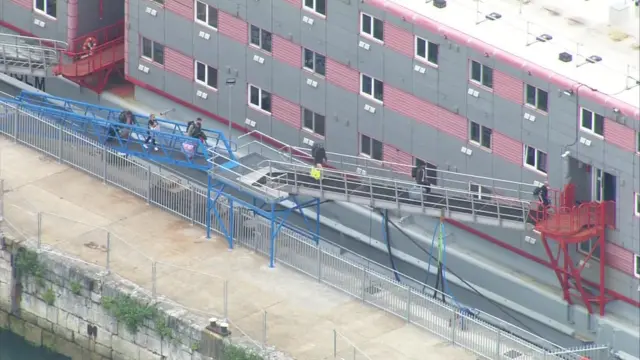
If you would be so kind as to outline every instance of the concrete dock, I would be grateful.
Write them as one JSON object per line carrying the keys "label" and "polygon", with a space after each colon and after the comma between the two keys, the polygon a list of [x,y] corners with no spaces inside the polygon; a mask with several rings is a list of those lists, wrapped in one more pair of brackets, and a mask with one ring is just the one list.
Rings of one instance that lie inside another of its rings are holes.
{"label": "concrete dock", "polygon": [[228,315],[236,333],[242,331],[258,342],[263,342],[300,360],[333,359],[335,329],[341,334],[337,338],[338,358],[353,359],[353,344],[360,350],[355,359],[387,360],[424,359],[427,353],[429,359],[457,360],[476,359],[472,354],[450,345],[436,336],[395,317],[280,265],[269,269],[267,259],[241,247],[230,251],[224,238],[205,239],[205,230],[147,203],[143,200],[25,147],[0,137],[0,176],[4,181],[4,216],[14,229],[13,236],[36,240],[39,214],[41,227],[40,240],[45,247],[102,267],[107,265],[107,246],[110,250],[109,266],[113,272],[151,291],[152,287],[152,263],[156,262],[156,290],[158,295],[205,315],[220,317],[224,312],[224,288],[227,283]]}

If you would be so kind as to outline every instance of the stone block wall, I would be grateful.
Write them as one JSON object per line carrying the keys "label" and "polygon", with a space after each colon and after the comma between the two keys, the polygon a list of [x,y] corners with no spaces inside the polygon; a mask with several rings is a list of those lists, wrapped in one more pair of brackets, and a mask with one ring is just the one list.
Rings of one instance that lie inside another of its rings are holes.
{"label": "stone block wall", "polygon": [[[209,360],[220,359],[225,340],[207,329],[208,319],[193,314],[177,306],[155,303],[134,284],[114,277],[88,265],[73,261],[60,255],[47,252],[37,253],[23,244],[14,243],[4,236],[0,243],[0,328],[9,329],[35,345],[45,347],[74,359],[155,360],[167,359],[176,360]],[[114,307],[107,306],[107,299],[127,299],[154,309],[154,317],[137,323],[137,331],[133,331],[114,314]]]}

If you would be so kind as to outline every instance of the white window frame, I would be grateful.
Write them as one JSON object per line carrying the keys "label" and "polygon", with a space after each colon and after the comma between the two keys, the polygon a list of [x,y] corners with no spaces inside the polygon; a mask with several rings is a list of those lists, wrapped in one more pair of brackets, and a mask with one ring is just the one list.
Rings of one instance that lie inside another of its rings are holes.
{"label": "white window frame", "polygon": [[[219,10],[214,7],[202,1],[196,0],[194,2],[194,18],[195,22],[201,25],[205,26],[209,28],[217,31],[218,30],[219,22]],[[206,6],[206,13],[205,17],[206,17],[204,21],[199,19],[198,18],[198,14],[197,9],[198,3],[202,4]],[[209,24],[210,16],[210,9],[212,8],[216,10],[216,22],[217,26],[214,26]]]}
{"label": "white window frame", "polygon": [[[483,190],[483,186],[480,184],[473,182],[469,182],[468,184],[468,188],[469,194],[474,198],[472,199],[481,200],[487,200],[489,196],[482,196],[485,195],[490,195],[490,193],[484,193]],[[477,190],[474,190],[473,187],[477,187]]]}
{"label": "white window frame", "polygon": [[[324,138],[326,134],[326,117],[311,110],[306,108],[302,108],[302,117],[303,115],[302,124],[302,129],[317,136],[322,137]],[[322,117],[324,132],[324,134],[322,134],[318,133],[316,128],[317,118],[318,116]],[[312,128],[306,126],[305,121],[305,114],[308,112],[312,114]]]}
{"label": "white window frame", "polygon": [[[140,38],[140,43],[141,41],[140,48],[140,56],[144,59],[158,65],[164,66],[165,62],[165,58],[164,53],[165,49],[164,45],[149,38],[141,37]],[[154,59],[155,49],[157,43],[163,47],[163,51],[162,62],[159,62]],[[150,41],[151,43],[151,57],[145,56],[144,53],[144,41],[145,39]]]}
{"label": "white window frame", "polygon": [[[248,84],[248,102],[249,106],[259,111],[270,114],[273,112],[265,110],[262,108],[263,102],[262,104],[263,98],[263,89],[257,86],[252,84]],[[258,104],[255,104],[251,102],[251,88],[255,88],[258,89],[259,93],[258,100]],[[272,94],[269,92],[272,101],[273,97]]]}
{"label": "white window frame", "polygon": [[[436,55],[435,54],[436,61],[434,62],[430,60],[431,54],[430,48],[429,44],[435,45],[439,49],[439,45],[419,36],[415,36],[414,47],[414,52],[415,58],[432,66],[438,67],[439,57],[439,50]],[[419,55],[418,50],[419,46],[418,45],[420,41],[424,41],[425,45],[425,56]]]}
{"label": "white window frame", "polygon": [[[469,142],[486,150],[490,151],[492,147],[493,143],[493,139],[492,138],[493,132],[491,128],[470,120],[469,127]],[[472,128],[473,124],[475,124],[479,126],[479,137],[478,141],[472,139]],[[491,133],[489,137],[489,147],[488,147],[483,144],[484,136],[484,129],[487,129],[491,131]]]}
{"label": "white window frame", "polygon": [[634,275],[635,277],[640,279],[640,254],[634,254]]}
{"label": "white window frame", "polygon": [[[360,94],[372,100],[382,104],[384,99],[384,83],[380,80],[368,75],[361,73],[360,80]],[[371,93],[365,92],[363,88],[364,84],[364,77],[370,78],[372,86],[371,87]],[[375,91],[377,82],[381,87],[382,99],[378,99],[375,97],[376,91]]]}
{"label": "white window frame", "polygon": [[[325,2],[325,6],[324,13],[318,11],[317,6],[318,8],[317,4],[318,0],[303,0],[303,9],[308,10],[315,13],[316,14],[323,17],[326,17],[327,8],[329,0],[324,0]],[[313,5],[309,6],[307,5],[307,1],[311,1]]]}
{"label": "white window frame", "polygon": [[[548,169],[545,171],[538,169],[539,165],[539,158],[539,154],[543,152],[546,156],[546,161],[545,168],[548,168],[548,154],[547,153],[536,148],[525,144],[524,146],[523,153],[523,166],[529,169],[545,175],[547,175]],[[535,150],[534,162],[534,166],[527,163],[527,157],[528,149],[530,148],[534,150]]]}
{"label": "white window frame", "polygon": [[[303,58],[303,68],[317,75],[322,76],[326,76],[326,56],[307,48],[303,48],[302,52]],[[323,73],[318,72],[317,65],[318,56],[320,56],[324,58],[324,66]],[[308,67],[306,61],[306,55],[307,51],[312,53],[313,55],[312,64],[313,62],[313,68]]]}
{"label": "white window frame", "polygon": [[636,192],[638,193],[635,193],[634,212],[636,216],[640,217],[640,192]]}
{"label": "white window frame", "polygon": [[[593,249],[594,245],[599,245],[596,243],[600,240],[597,238],[592,238],[585,241],[576,244],[578,252],[586,256],[590,254],[588,253]],[[598,261],[600,261],[600,249],[595,249],[597,250],[594,250],[589,260]],[[588,250],[581,249],[583,244],[588,244]],[[595,244],[593,243],[595,240]]]}
{"label": "white window frame", "polygon": [[[194,62],[194,78],[195,82],[210,89],[217,90],[218,90],[219,73],[216,68],[213,67],[203,62],[196,60]],[[216,82],[215,87],[208,84],[209,76],[209,68],[215,69],[218,73],[216,77]],[[204,65],[205,69],[205,80],[203,81],[199,80],[198,77],[198,64],[200,64]]]}
{"label": "white window frame", "polygon": [[[384,22],[381,20],[371,15],[361,11],[360,20],[360,33],[361,35],[381,43],[384,43]],[[375,32],[376,26],[376,19],[382,27],[382,39],[375,36],[376,30]],[[364,29],[364,25],[367,21],[365,20],[365,16],[370,18],[369,23],[371,29],[371,33],[366,32]]]}
{"label": "white window frame", "polygon": [[39,0],[33,0],[33,10],[37,13],[41,15],[43,15],[52,19],[57,19],[57,8],[56,10],[56,14],[55,16],[48,13],[47,10],[49,8],[48,5],[50,1],[54,2],[54,6],[57,7],[58,0],[43,0],[44,9],[39,9],[37,6],[37,1]]}
{"label": "white window frame", "polygon": [[[360,156],[373,160],[378,161],[383,161],[384,157],[384,144],[380,141],[366,134],[360,133],[359,144],[359,152]],[[363,137],[366,137],[368,140],[371,154],[366,154],[368,153],[363,152]],[[380,153],[381,155],[379,160],[372,156],[375,154],[374,148],[374,144],[380,143]]]}
{"label": "white window frame", "polygon": [[[272,53],[273,51],[273,33],[269,31],[263,29],[255,25],[251,24],[249,24],[249,42],[250,46],[268,53]],[[259,40],[259,44],[256,44],[252,42],[252,27],[259,29],[259,34],[258,38]],[[271,39],[270,49],[265,49],[264,46],[264,40],[263,42],[264,33],[268,33],[270,35]]]}
{"label": "white window frame", "polygon": [[[475,60],[470,60],[469,65],[469,80],[474,83],[487,89],[493,90],[495,86],[494,77],[495,73],[494,69]],[[479,80],[473,79],[473,64],[476,63],[480,65],[480,76]],[[491,83],[490,85],[484,84],[484,79],[485,69],[491,69],[491,80],[490,78]]]}
{"label": "white window frame", "polygon": [[[579,125],[581,130],[590,134],[597,137],[604,138],[605,117],[604,116],[593,111],[587,108],[581,107],[580,109],[580,113],[579,117],[580,125]],[[591,128],[583,126],[584,116],[584,111],[591,113],[592,119],[591,124]],[[596,116],[602,117],[602,134],[595,133]]]}
{"label": "white window frame", "polygon": [[[528,84],[525,83],[524,101],[527,106],[529,107],[537,110],[544,113],[548,113],[549,109],[549,95],[548,91],[543,90],[535,86]],[[543,92],[547,94],[546,109],[541,109],[539,106],[539,92]],[[530,103],[528,97],[528,88],[531,87],[535,90],[534,103]]]}

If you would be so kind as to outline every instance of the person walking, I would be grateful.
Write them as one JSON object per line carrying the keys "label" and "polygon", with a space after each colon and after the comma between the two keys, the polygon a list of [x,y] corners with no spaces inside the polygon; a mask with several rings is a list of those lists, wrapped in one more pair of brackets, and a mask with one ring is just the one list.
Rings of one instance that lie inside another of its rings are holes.
{"label": "person walking", "polygon": [[154,114],[149,115],[148,125],[148,129],[147,136],[143,144],[144,148],[148,148],[149,141],[150,142],[151,142],[154,147],[155,152],[156,151],[160,150],[159,149],[156,142],[155,133],[156,132],[160,130],[159,124]]}

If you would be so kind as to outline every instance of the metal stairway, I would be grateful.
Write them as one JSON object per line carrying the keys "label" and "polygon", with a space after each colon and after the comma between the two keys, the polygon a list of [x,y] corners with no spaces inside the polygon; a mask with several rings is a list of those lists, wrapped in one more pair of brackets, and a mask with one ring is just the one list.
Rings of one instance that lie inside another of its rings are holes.
{"label": "metal stairway", "polygon": [[67,44],[63,42],[54,40],[29,37],[3,33],[0,33],[0,72],[37,76],[40,77],[53,76],[53,68],[59,65],[63,54],[67,49]]}
{"label": "metal stairway", "polygon": [[[19,122],[19,113],[23,112],[65,127],[71,131],[84,135],[93,140],[106,145],[123,154],[145,159],[159,163],[206,171],[211,167],[208,158],[210,146],[185,135],[186,126],[178,123],[162,119],[157,119],[161,127],[160,131],[154,132],[158,150],[155,150],[153,145],[144,143],[149,133],[146,116],[134,114],[137,121],[133,124],[122,124],[117,121],[122,110],[104,107],[38,93],[23,92],[14,99],[3,98],[0,102],[0,115],[3,121],[14,122],[17,128],[24,125]],[[213,144],[217,151],[224,152],[230,160],[235,159],[233,145],[218,131],[203,129],[208,138],[209,144]],[[38,133],[41,129],[28,129],[20,128],[21,133]],[[185,151],[184,144],[192,144],[194,153]]]}

